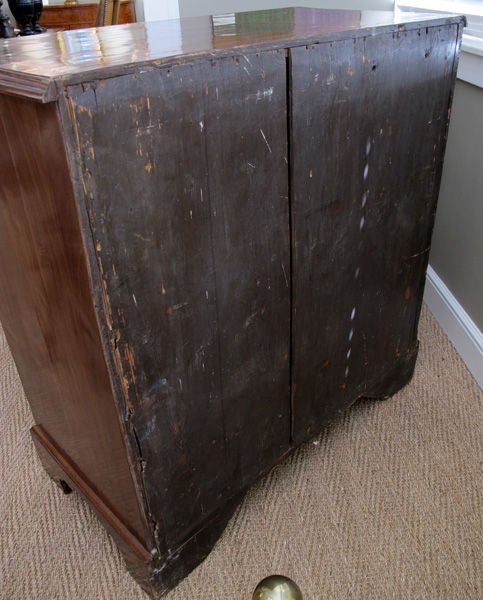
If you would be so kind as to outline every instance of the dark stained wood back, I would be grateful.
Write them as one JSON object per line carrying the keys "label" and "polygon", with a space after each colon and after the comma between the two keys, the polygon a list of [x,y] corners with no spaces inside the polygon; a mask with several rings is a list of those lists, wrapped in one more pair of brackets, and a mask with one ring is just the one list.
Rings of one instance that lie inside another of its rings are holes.
{"label": "dark stained wood back", "polygon": [[417,330],[448,123],[458,26],[424,29],[291,49],[292,86],[292,214],[294,238],[293,371],[296,440],[301,441],[314,434],[322,422],[341,411],[358,396],[389,393],[387,381],[395,365],[406,357],[413,364],[417,347]]}
{"label": "dark stained wood back", "polygon": [[[98,259],[104,278],[109,327],[115,337],[115,350],[143,463],[143,475],[152,517],[165,528],[161,546],[171,547],[192,536],[206,518],[288,450],[290,430],[289,375],[290,306],[288,277],[290,270],[288,216],[285,53],[267,52],[111,79],[99,85],[69,87],[68,94],[75,118],[81,169]],[[165,506],[177,507],[166,513]]]}

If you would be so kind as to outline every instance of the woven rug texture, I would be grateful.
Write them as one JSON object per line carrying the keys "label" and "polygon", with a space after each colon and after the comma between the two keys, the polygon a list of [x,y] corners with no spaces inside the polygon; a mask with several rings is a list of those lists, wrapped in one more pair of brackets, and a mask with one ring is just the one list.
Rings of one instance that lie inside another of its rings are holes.
{"label": "woven rug texture", "polygon": [[[419,331],[421,346],[415,376],[410,384],[387,401],[358,401],[342,418],[324,430],[319,437],[304,445],[249,491],[209,558],[165,598],[169,600],[251,600],[255,585],[268,574],[283,573],[298,582],[306,600],[385,599],[483,599],[482,454],[483,394],[428,310],[423,310]],[[0,598],[11,600],[132,600],[148,598],[125,570],[119,552],[86,503],[75,494],[64,496],[43,471],[29,435],[32,418],[8,347],[0,328]]]}

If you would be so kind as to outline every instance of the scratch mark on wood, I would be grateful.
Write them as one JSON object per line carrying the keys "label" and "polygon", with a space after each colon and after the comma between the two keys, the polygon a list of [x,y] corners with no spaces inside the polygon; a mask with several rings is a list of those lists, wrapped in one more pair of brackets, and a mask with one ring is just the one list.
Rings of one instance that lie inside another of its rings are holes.
{"label": "scratch mark on wood", "polygon": [[272,153],[270,146],[264,133],[262,129],[260,129],[260,132],[270,153]]}
{"label": "scratch mark on wood", "polygon": [[256,311],[250,315],[249,316],[245,321],[243,326],[245,329],[249,327],[254,320],[256,316],[258,313],[258,311]]}
{"label": "scratch mark on wood", "polygon": [[274,87],[272,85],[272,87],[262,90],[257,90],[257,92],[253,94],[249,94],[245,96],[245,100],[254,100],[258,102],[266,98],[270,100],[273,95],[274,91]]}
{"label": "scratch mark on wood", "polygon": [[170,315],[174,312],[188,305],[188,302],[183,302],[169,307],[166,309],[166,313]]}
{"label": "scratch mark on wood", "polygon": [[74,103],[77,111],[80,113],[86,113],[90,116],[92,116],[93,112],[92,110],[85,106],[81,104]]}
{"label": "scratch mark on wood", "polygon": [[430,251],[430,247],[426,247],[426,248],[419,252],[414,254],[407,257],[407,259],[410,259],[415,258],[424,254]]}
{"label": "scratch mark on wood", "polygon": [[285,267],[283,263],[282,264],[282,268],[285,280],[286,286],[288,289],[289,287],[289,283]]}
{"label": "scratch mark on wood", "polygon": [[127,344],[124,348],[124,358],[128,365],[130,370],[131,378],[132,383],[136,384],[135,365],[134,360],[134,356],[132,351],[128,345]]}
{"label": "scratch mark on wood", "polygon": [[150,242],[152,240],[149,238],[147,238],[138,233],[134,233],[133,236],[141,240],[142,241],[146,242]]}

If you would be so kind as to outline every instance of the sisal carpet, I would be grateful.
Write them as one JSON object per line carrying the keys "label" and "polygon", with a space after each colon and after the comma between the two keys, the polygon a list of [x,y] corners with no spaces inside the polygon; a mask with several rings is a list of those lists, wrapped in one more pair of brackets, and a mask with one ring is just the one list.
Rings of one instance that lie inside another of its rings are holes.
{"label": "sisal carpet", "polygon": [[[249,600],[257,581],[270,574],[281,573],[292,577],[303,590],[304,600],[349,599],[483,599],[482,541],[482,393],[431,315],[424,309],[420,325],[421,350],[414,380],[404,390],[385,402],[361,401],[315,440],[298,451],[250,491],[208,559],[166,597],[170,600]],[[90,599],[126,600],[147,598],[124,570],[118,551],[84,502],[73,494],[65,497],[43,472],[30,440],[31,416],[9,351],[0,329],[0,597],[10,600]]]}

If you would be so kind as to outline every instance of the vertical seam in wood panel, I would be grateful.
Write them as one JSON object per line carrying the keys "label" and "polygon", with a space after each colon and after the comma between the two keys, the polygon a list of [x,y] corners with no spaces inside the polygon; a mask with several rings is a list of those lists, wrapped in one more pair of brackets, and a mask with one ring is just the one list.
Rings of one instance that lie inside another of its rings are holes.
{"label": "vertical seam in wood panel", "polygon": [[292,203],[292,172],[293,168],[292,163],[292,100],[291,96],[292,82],[292,72],[291,49],[286,50],[286,111],[287,133],[287,167],[288,189],[289,241],[290,265],[289,269],[290,295],[289,338],[289,390],[290,404],[289,409],[290,413],[290,443],[294,442],[295,410],[293,380],[293,341],[294,309],[294,241]]}
{"label": "vertical seam in wood panel", "polygon": [[[218,372],[221,412],[225,458],[227,453],[227,435],[224,398],[223,378],[222,373],[223,371],[221,357],[222,353],[221,342],[221,333],[219,311],[218,286],[218,278],[216,266],[214,243],[213,222],[213,216],[211,187],[209,161],[208,138],[205,134],[203,137],[203,146],[205,162],[207,171],[206,178],[208,209],[209,207],[210,241],[210,249],[213,268],[213,275],[214,299],[216,319],[216,325],[218,329],[217,340]],[[202,116],[207,132],[209,129],[209,124],[207,120],[208,113],[204,96],[203,91],[201,94]],[[220,71],[224,72],[222,66],[223,61],[212,61],[219,66]],[[207,78],[206,85],[209,89],[210,80]],[[214,68],[210,62],[210,68]]]}

